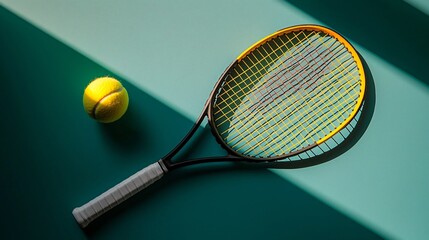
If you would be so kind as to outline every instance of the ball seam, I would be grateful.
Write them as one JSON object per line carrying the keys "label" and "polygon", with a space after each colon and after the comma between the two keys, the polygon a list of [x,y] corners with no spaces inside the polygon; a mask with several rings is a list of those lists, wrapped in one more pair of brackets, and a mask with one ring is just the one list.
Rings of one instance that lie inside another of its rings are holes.
{"label": "ball seam", "polygon": [[125,88],[121,87],[116,90],[115,90],[104,96],[99,100],[96,103],[93,108],[91,112],[92,117],[97,120],[98,120],[96,115],[96,111],[98,106],[100,103],[101,102],[105,99],[113,94],[121,92],[121,91]]}

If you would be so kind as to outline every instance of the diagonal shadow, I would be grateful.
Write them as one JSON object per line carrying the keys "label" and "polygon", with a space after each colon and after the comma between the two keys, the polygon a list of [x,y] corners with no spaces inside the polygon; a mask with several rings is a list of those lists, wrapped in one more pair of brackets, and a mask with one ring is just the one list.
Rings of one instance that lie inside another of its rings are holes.
{"label": "diagonal shadow", "polygon": [[375,54],[411,75],[428,87],[429,85],[429,71],[427,66],[429,53],[428,41],[429,37],[429,16],[402,0],[389,0],[391,1],[377,0],[345,1],[335,0],[318,1],[307,0],[281,0],[293,5],[343,34],[349,39],[359,44]]}
{"label": "diagonal shadow", "polygon": [[[125,79],[106,69],[36,28],[0,6],[0,78],[2,82],[4,102],[3,109],[7,114],[0,119],[1,142],[0,181],[5,194],[0,199],[0,210],[4,216],[0,219],[2,235],[5,239],[176,239],[298,239],[328,238],[333,239],[378,239],[382,237],[273,173],[263,169],[246,169],[228,164],[212,164],[187,168],[171,173],[158,184],[139,194],[105,216],[83,232],[76,223],[71,214],[72,209],[155,160],[176,144],[193,123],[173,110],[129,83]],[[129,112],[114,125],[100,126],[85,115],[81,104],[83,89],[90,79],[102,75],[115,76],[122,80],[129,93],[131,99]],[[214,139],[203,138],[205,145],[195,150],[197,155],[222,153]]]}

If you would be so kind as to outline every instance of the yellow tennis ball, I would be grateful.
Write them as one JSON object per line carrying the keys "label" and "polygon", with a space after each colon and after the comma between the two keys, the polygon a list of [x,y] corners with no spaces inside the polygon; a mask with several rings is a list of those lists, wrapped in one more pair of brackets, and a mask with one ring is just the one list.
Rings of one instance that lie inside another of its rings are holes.
{"label": "yellow tennis ball", "polygon": [[101,77],[92,81],[86,88],[84,92],[83,99],[83,103],[85,111],[87,112],[89,116],[100,122],[106,123],[110,123],[115,121],[121,118],[127,110],[129,101],[128,94],[126,90],[119,81],[113,78],[109,77]]}

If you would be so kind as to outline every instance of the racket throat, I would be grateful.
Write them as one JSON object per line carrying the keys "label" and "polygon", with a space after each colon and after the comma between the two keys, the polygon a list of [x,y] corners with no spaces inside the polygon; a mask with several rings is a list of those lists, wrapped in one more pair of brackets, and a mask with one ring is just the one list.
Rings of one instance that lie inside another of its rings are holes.
{"label": "racket throat", "polygon": [[158,163],[163,171],[165,173],[169,172],[169,169],[166,165],[165,161],[162,159],[158,161]]}
{"label": "racket throat", "polygon": [[172,158],[186,145],[198,129],[207,114],[208,104],[206,103],[202,112],[198,118],[198,119],[194,124],[189,131],[181,141],[167,154],[158,161],[163,169],[170,170],[172,170],[176,164],[172,162]]}

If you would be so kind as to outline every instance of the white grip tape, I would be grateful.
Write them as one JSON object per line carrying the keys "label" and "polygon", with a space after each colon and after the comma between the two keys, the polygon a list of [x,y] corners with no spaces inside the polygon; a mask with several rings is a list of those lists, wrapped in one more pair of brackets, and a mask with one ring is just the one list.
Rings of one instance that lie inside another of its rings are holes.
{"label": "white grip tape", "polygon": [[72,212],[76,220],[82,228],[87,226],[91,222],[110,209],[116,206],[122,202],[153,183],[158,180],[164,175],[164,171],[159,163],[157,162],[150,165],[131,176],[92,200],[80,207],[76,208]]}

